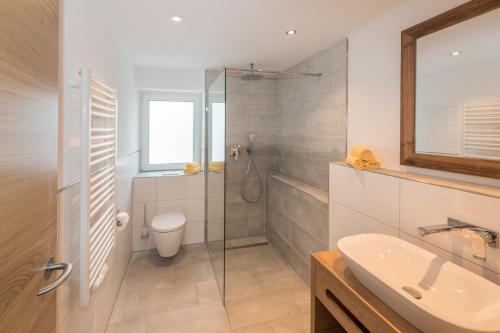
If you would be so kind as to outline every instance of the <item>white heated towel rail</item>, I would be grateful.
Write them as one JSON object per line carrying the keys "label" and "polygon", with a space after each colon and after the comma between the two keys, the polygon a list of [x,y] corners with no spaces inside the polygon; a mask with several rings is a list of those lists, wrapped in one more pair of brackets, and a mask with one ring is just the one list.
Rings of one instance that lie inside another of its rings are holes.
{"label": "white heated towel rail", "polygon": [[116,233],[116,171],[117,137],[117,104],[116,91],[103,83],[93,78],[90,69],[85,69],[80,72],[81,78],[81,154],[80,225],[80,304],[85,307],[89,302],[91,289],[106,272],[106,260],[115,243]]}
{"label": "white heated towel rail", "polygon": [[491,104],[493,105],[474,106],[464,107],[463,148],[463,155],[470,157],[494,159],[500,159],[500,104]]}

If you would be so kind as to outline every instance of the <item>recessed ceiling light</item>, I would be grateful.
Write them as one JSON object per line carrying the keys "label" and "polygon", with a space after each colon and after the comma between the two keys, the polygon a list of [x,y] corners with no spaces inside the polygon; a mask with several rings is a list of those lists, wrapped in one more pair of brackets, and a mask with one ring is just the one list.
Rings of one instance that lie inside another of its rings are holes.
{"label": "recessed ceiling light", "polygon": [[459,51],[455,51],[448,53],[452,56],[457,56],[461,54],[463,52]]}
{"label": "recessed ceiling light", "polygon": [[171,20],[177,23],[183,21],[183,17],[182,17],[178,15],[174,15],[170,17]]}
{"label": "recessed ceiling light", "polygon": [[287,29],[286,34],[292,36],[290,35],[295,35],[297,32],[297,30],[291,29],[289,30],[288,31]]}

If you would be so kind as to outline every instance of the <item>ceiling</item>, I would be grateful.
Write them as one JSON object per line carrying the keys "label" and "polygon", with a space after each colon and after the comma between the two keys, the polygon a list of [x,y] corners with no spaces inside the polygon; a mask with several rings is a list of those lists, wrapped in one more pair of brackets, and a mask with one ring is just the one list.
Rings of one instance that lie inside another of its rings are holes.
{"label": "ceiling", "polygon": [[[403,0],[148,0],[93,0],[95,8],[122,49],[136,66],[154,66],[182,68],[207,68],[221,66],[245,66],[252,61],[260,68],[283,70],[343,39],[353,30],[398,5]],[[173,15],[181,15],[185,20],[176,24],[169,19]],[[284,31],[295,28],[298,32],[295,36],[287,36]]]}

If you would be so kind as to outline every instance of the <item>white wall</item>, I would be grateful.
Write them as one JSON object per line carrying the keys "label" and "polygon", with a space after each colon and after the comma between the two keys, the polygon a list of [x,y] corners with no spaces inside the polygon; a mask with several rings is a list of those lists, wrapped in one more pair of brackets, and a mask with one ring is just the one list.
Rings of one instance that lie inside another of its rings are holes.
{"label": "white wall", "polygon": [[384,167],[422,173],[500,187],[500,181],[485,178],[456,174],[425,169],[400,166],[399,161],[400,137],[400,32],[405,29],[461,4],[467,0],[409,0],[383,16],[352,33],[349,37],[348,76],[348,147],[361,142],[373,149]]}
{"label": "white wall", "polygon": [[135,74],[136,86],[138,90],[167,90],[204,92],[204,70],[195,68],[172,68],[150,67],[135,67]]}
{"label": "white wall", "polygon": [[59,193],[59,256],[61,260],[71,262],[75,269],[69,280],[58,291],[58,320],[59,332],[104,332],[128,262],[132,248],[132,225],[117,234],[117,243],[108,261],[110,268],[106,279],[97,291],[92,292],[90,304],[83,309],[79,306],[79,210],[80,116],[79,88],[72,87],[79,79],[78,71],[82,68],[90,68],[96,78],[117,89],[118,95],[118,152],[117,177],[118,209],[132,213],[131,205],[132,177],[136,175],[138,170],[138,102],[133,70],[132,66],[107,32],[103,22],[93,7],[93,1],[83,0],[63,0],[61,14],[61,71],[60,75],[61,89],[61,100],[59,134],[59,167],[58,188],[68,187]]}

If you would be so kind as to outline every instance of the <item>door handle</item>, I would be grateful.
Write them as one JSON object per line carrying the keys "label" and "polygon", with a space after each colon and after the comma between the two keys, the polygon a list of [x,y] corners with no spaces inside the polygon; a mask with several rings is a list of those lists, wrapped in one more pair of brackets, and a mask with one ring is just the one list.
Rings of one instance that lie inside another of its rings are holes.
{"label": "door handle", "polygon": [[47,277],[54,271],[62,271],[61,275],[52,283],[49,285],[39,289],[36,295],[41,296],[50,292],[60,286],[70,275],[72,271],[72,264],[68,263],[54,263],[54,259],[52,256],[44,268],[45,276]]}

